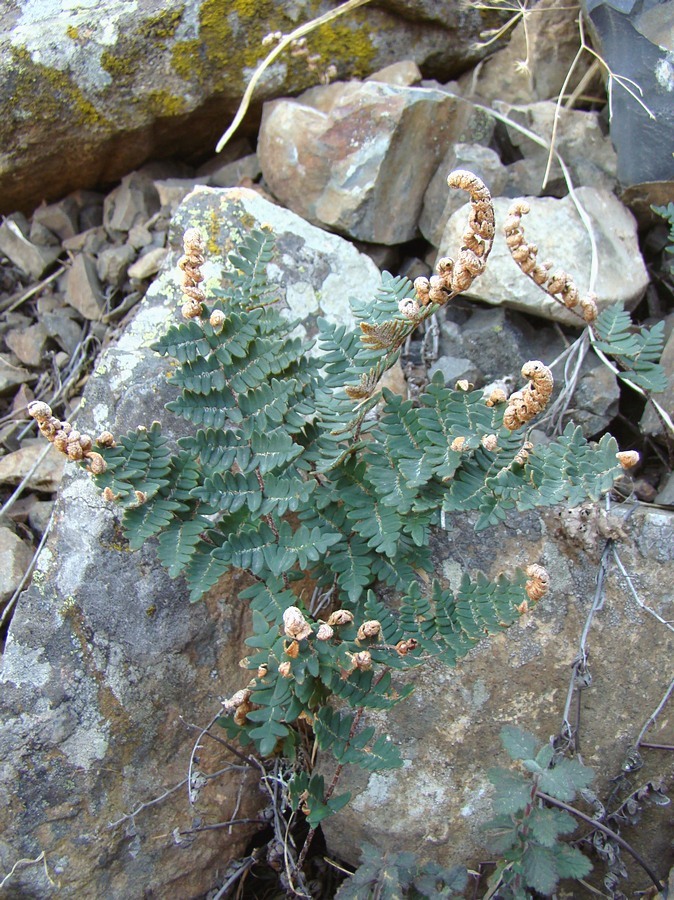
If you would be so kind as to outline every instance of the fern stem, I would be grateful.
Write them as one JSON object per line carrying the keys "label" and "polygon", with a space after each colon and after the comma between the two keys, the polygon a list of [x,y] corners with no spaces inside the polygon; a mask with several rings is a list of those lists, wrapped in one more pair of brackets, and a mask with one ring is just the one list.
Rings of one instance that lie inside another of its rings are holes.
{"label": "fern stem", "polygon": [[618,834],[600,822],[583,813],[572,806],[539,790],[536,795],[547,803],[566,811],[589,824],[595,830],[599,830],[617,843],[633,857],[637,863],[641,866],[651,879],[658,891],[663,892],[663,886],[660,882],[657,875],[643,857],[626,841]]}
{"label": "fern stem", "polygon": [[[316,827],[311,827],[308,833],[297,861],[297,869],[301,871],[309,849],[314,837],[316,831]],[[328,801],[336,789],[339,779],[344,768],[344,764],[341,763],[337,766],[331,782],[325,793],[324,800],[324,804]],[[364,707],[359,707],[354,716],[346,746],[347,748],[354,735],[364,712]],[[372,685],[371,691],[377,686],[388,670],[384,669]]]}

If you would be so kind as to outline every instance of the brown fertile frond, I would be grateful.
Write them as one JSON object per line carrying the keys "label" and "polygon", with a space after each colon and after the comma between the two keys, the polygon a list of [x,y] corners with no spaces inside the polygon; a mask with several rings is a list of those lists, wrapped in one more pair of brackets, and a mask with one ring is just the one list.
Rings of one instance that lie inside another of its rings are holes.
{"label": "brown fertile frond", "polygon": [[506,428],[513,431],[525,424],[546,407],[551,396],[554,384],[554,380],[550,369],[539,360],[526,362],[521,371],[522,377],[530,379],[529,383],[522,389],[513,393],[508,400],[508,404],[504,413],[503,423]]}
{"label": "brown fertile frond", "polygon": [[553,265],[550,261],[539,263],[537,259],[538,253],[537,245],[527,244],[522,225],[522,216],[530,213],[530,207],[524,200],[517,200],[511,206],[503,227],[508,248],[513,259],[523,273],[533,280],[538,286],[558,302],[588,323],[594,322],[598,315],[595,296],[589,292],[582,298],[571,276],[562,270],[551,272]]}
{"label": "brown fertile frond", "polygon": [[532,602],[536,602],[542,598],[549,590],[550,578],[548,573],[542,565],[534,564],[527,567],[525,571],[528,579],[525,585],[525,590],[529,598]]}
{"label": "brown fertile frond", "polygon": [[397,349],[404,341],[407,336],[409,328],[408,323],[401,320],[393,320],[375,325],[365,322],[359,323],[362,331],[361,342],[370,349],[381,350]]}
{"label": "brown fertile frond", "polygon": [[184,254],[178,262],[178,266],[182,271],[182,288],[185,302],[182,308],[182,315],[187,318],[196,318],[202,314],[202,305],[205,299],[205,295],[199,284],[205,279],[201,271],[201,267],[204,263],[204,240],[199,230],[195,228],[190,228],[185,231],[183,239]]}
{"label": "brown fertile frond", "polygon": [[370,398],[379,381],[381,374],[379,366],[376,366],[368,372],[362,375],[359,384],[345,387],[345,391],[348,397],[353,400],[363,401]]}
{"label": "brown fertile frond", "polygon": [[[101,454],[93,450],[93,440],[89,435],[80,433],[68,421],[62,421],[52,415],[52,410],[49,405],[41,401],[34,401],[28,405],[28,414],[37,421],[40,431],[57,449],[71,460],[76,461],[83,461],[88,464],[92,474],[102,474],[106,471],[107,465]],[[110,432],[103,432],[96,442],[101,446],[114,446],[114,439]]]}
{"label": "brown fertile frond", "polygon": [[475,278],[484,272],[495,234],[495,220],[493,203],[489,190],[477,176],[467,170],[456,170],[448,175],[448,185],[469,192],[471,208],[468,224],[462,236],[462,246],[456,261],[446,256],[440,259],[436,267],[437,274],[430,279],[418,278],[414,282],[417,298],[422,305],[426,305],[430,302],[442,304],[469,288]]}

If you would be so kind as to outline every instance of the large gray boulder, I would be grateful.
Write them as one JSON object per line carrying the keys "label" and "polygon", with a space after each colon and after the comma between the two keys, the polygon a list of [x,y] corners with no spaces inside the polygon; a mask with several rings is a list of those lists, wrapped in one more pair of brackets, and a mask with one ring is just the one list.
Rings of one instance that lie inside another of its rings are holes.
{"label": "large gray boulder", "polygon": [[[186,834],[200,825],[257,817],[265,799],[257,788],[258,776],[228,767],[234,758],[217,743],[202,739],[191,768],[194,792],[190,802],[186,783],[155,805],[129,816],[140,805],[161,796],[186,778],[198,734],[188,724],[207,725],[220,709],[220,700],[242,687],[239,665],[249,624],[245,606],[238,600],[241,581],[230,577],[191,607],[183,581],[172,581],[158,562],[154,541],[131,553],[119,527],[119,510],[103,501],[87,473],[69,464],[55,510],[55,527],[41,556],[31,588],[22,596],[12,622],[3,659],[0,695],[0,782],[5,800],[0,811],[0,871],[7,874],[19,860],[34,860],[44,852],[44,864],[18,865],[4,887],[12,897],[103,897],[119,900],[143,896],[196,898],[222,883],[227,862],[243,852],[254,825]],[[101,359],[88,384],[78,427],[95,436],[105,427],[118,434],[160,418],[170,439],[180,434],[181,425],[162,408],[175,392],[165,378],[169,366],[147,347],[179,315],[178,260],[182,234],[187,226],[200,227],[206,237],[208,261],[204,268],[207,289],[220,283],[224,255],[255,225],[271,224],[280,250],[272,275],[290,315],[303,317],[307,333],[316,328],[312,318],[323,312],[347,324],[349,293],[371,296],[380,280],[375,265],[340,238],[325,234],[251,191],[203,189],[191,195],[178,210],[172,227],[170,255],[129,328]],[[224,768],[228,770],[214,780],[203,777]]]}
{"label": "large gray boulder", "polygon": [[[404,849],[446,865],[463,864],[473,868],[495,856],[487,848],[483,825],[493,816],[488,768],[510,764],[498,738],[501,727],[512,723],[535,734],[541,743],[560,734],[573,665],[581,652],[581,637],[597,594],[598,576],[605,590],[603,604],[589,624],[585,648],[587,666],[580,666],[577,684],[586,686],[570,705],[569,724],[577,734],[582,761],[597,771],[593,788],[605,803],[615,786],[618,791],[606,807],[613,812],[631,791],[651,781],[670,783],[674,768],[670,754],[642,747],[643,768],[627,778],[623,767],[629,751],[672,682],[674,599],[671,588],[674,571],[674,513],[614,508],[614,520],[589,507],[583,512],[512,515],[502,527],[475,535],[469,515],[449,519],[449,531],[435,545],[435,572],[451,586],[457,586],[463,570],[481,570],[491,576],[515,566],[541,561],[551,575],[551,592],[537,607],[504,633],[480,643],[455,669],[432,663],[412,673],[416,693],[390,711],[368,715],[366,720],[400,744],[404,768],[370,775],[350,766],[339,779],[338,792],[351,791],[353,800],[338,815],[323,822],[330,854],[357,865],[364,840],[386,852]],[[674,859],[670,810],[643,800],[639,827],[617,826],[664,880]],[[671,717],[668,706],[643,740],[655,744],[671,745]],[[617,538],[616,551],[631,580],[628,584],[610,553],[605,580],[598,564],[607,537]],[[633,889],[649,887],[648,879],[624,851]],[[332,776],[334,761],[325,761],[322,767],[327,782]],[[598,887],[604,874],[601,862],[593,858]],[[572,897],[590,897],[574,881]]]}
{"label": "large gray boulder", "polygon": [[[112,182],[152,157],[207,155],[231,119],[253,70],[269,51],[262,38],[273,32],[289,33],[303,23],[334,8],[335,4],[327,0],[275,4],[203,0],[193,2],[146,0],[97,0],[79,4],[58,0],[17,0],[0,8],[0,213],[33,209],[40,201],[58,198],[77,188]],[[457,0],[438,9],[437,3],[400,2],[391,10],[386,3],[359,9],[332,22],[308,37],[309,53],[321,56],[316,71],[308,70],[306,57],[294,57],[286,52],[271,66],[258,87],[248,129],[253,129],[262,99],[296,93],[312,84],[332,64],[341,78],[362,77],[403,57],[415,60],[430,76],[447,79],[487,52],[475,46],[481,29],[493,21],[495,14],[465,7]]]}

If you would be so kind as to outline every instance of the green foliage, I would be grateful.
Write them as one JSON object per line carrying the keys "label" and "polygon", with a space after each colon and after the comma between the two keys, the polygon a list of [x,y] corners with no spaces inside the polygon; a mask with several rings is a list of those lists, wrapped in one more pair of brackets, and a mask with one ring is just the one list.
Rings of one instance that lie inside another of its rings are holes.
{"label": "green foliage", "polygon": [[553,799],[570,803],[575,799],[577,792],[586,788],[593,779],[593,772],[576,760],[556,756],[550,744],[540,746],[534,736],[514,726],[505,726],[501,732],[501,740],[510,757],[521,765],[519,770],[491,769],[489,775],[495,790],[493,809],[497,815],[486,827],[490,833],[490,847],[503,857],[490,881],[489,897],[497,891],[500,898],[525,898],[533,896],[531,890],[547,896],[551,896],[561,878],[584,878],[592,868],[589,860],[576,848],[561,841],[561,837],[574,833],[577,823],[573,816],[565,810],[545,805],[538,792],[543,792]]}
{"label": "green foliage", "polygon": [[[173,576],[183,575],[194,602],[235,569],[247,573],[249,584],[238,596],[253,609],[253,632],[244,666],[250,670],[249,685],[220,721],[228,734],[263,754],[296,755],[308,721],[320,748],[332,753],[338,765],[355,764],[372,773],[403,764],[392,741],[361,720],[363,709],[387,709],[409,694],[390,674],[436,658],[452,666],[481,640],[510,626],[527,607],[527,576],[522,571],[490,581],[483,574],[465,578],[456,593],[434,580],[429,588],[419,575],[432,571],[429,538],[447,513],[473,509],[478,529],[499,523],[513,510],[600,497],[620,472],[612,437],[592,446],[571,425],[558,440],[520,455],[527,434],[503,427],[503,406],[488,406],[481,392],[453,389],[437,374],[414,403],[378,387],[381,376],[397,361],[400,347],[418,323],[401,315],[399,303],[414,296],[410,281],[385,274],[375,300],[352,301],[359,327],[350,330],[319,319],[320,358],[309,354],[312,343],[292,336],[294,325],[273,306],[274,293],[266,275],[274,240],[267,231],[253,231],[230,259],[230,278],[201,316],[170,327],[153,349],[177,361],[170,377],[178,395],[166,408],[196,427],[172,451],[157,424],[125,434],[114,447],[101,450],[108,470],[96,480],[124,506],[123,527],[133,549],[156,536],[159,558]],[[318,775],[297,771],[290,792],[313,826],[347,800],[332,795]],[[453,882],[439,872],[417,870],[396,859],[387,862],[405,896],[451,896]],[[616,315],[604,338],[645,374],[653,358],[655,337],[623,340],[623,320]],[[310,612],[312,590],[342,616],[326,623]],[[404,595],[398,613],[385,606],[373,590],[386,584]],[[552,791],[563,770],[543,768],[537,777]],[[293,633],[283,617],[289,614],[305,624]],[[542,868],[542,862],[530,854],[527,865]],[[374,624],[378,627],[366,635],[359,628]]]}
{"label": "green foliage", "polygon": [[446,869],[432,862],[420,864],[412,852],[391,852],[382,855],[374,846],[366,842],[363,846],[362,853],[363,860],[356,872],[344,881],[335,895],[336,900],[398,900],[404,898],[449,900],[462,897],[467,884],[467,872],[462,866]]}
{"label": "green foliage", "polygon": [[670,202],[665,206],[660,207],[656,206],[652,207],[653,211],[667,220],[669,227],[669,241],[668,245],[665,249],[667,253],[674,254],[674,202]]}
{"label": "green foliage", "polygon": [[636,330],[628,314],[620,303],[604,309],[596,319],[595,327],[598,338],[592,342],[594,347],[615,359],[621,371],[617,377],[634,383],[643,389],[652,392],[661,392],[667,390],[667,380],[665,372],[659,361],[664,345],[664,322],[660,321],[650,328],[643,326]]}

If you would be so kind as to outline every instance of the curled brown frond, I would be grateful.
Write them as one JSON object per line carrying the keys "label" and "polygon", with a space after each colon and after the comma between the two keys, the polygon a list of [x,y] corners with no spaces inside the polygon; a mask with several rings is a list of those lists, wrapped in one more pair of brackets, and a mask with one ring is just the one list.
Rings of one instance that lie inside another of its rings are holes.
{"label": "curled brown frond", "polygon": [[182,310],[184,318],[194,318],[202,315],[202,304],[205,299],[205,295],[200,285],[204,278],[201,269],[205,261],[204,252],[204,243],[203,238],[199,230],[195,228],[190,228],[185,231],[183,239],[184,254],[178,262],[178,266],[182,271],[182,286],[184,302]]}
{"label": "curled brown frond", "polygon": [[448,175],[448,185],[469,192],[471,208],[468,224],[462,236],[462,245],[456,260],[445,256],[439,260],[436,267],[437,274],[429,279],[419,278],[414,281],[417,298],[422,305],[426,305],[430,302],[442,304],[468,289],[476,277],[484,272],[487,258],[491,250],[495,231],[494,207],[489,190],[477,176],[465,170],[456,170]]}
{"label": "curled brown frond", "polygon": [[633,451],[623,451],[616,453],[616,457],[623,469],[627,470],[632,468],[638,464],[640,460],[640,455],[637,451],[631,450]]}
{"label": "curled brown frond", "polygon": [[523,273],[555,300],[587,323],[593,323],[597,317],[596,297],[590,292],[581,297],[572,277],[562,270],[551,272],[553,265],[550,261],[538,263],[538,247],[528,243],[525,237],[522,224],[522,216],[529,213],[530,207],[524,200],[517,200],[511,206],[503,226],[507,245],[513,259]]}
{"label": "curled brown frond", "polygon": [[513,431],[525,424],[546,407],[551,396],[554,384],[554,380],[550,369],[538,360],[526,362],[521,371],[522,377],[530,379],[529,383],[522,389],[513,393],[508,399],[508,404],[504,413],[503,423],[506,428]]}
{"label": "curled brown frond", "polygon": [[528,579],[525,585],[525,591],[527,595],[532,602],[536,602],[542,598],[549,590],[550,578],[545,568],[537,564],[534,564],[527,567],[525,571]]}
{"label": "curled brown frond", "polygon": [[[53,416],[51,406],[41,401],[34,401],[28,405],[28,414],[37,421],[41,433],[54,447],[73,461],[84,461],[90,468],[91,474],[103,474],[107,467],[104,458],[92,449],[94,442],[89,435],[80,433],[69,423]],[[108,432],[103,432],[97,442],[101,446],[114,446],[114,437]]]}

